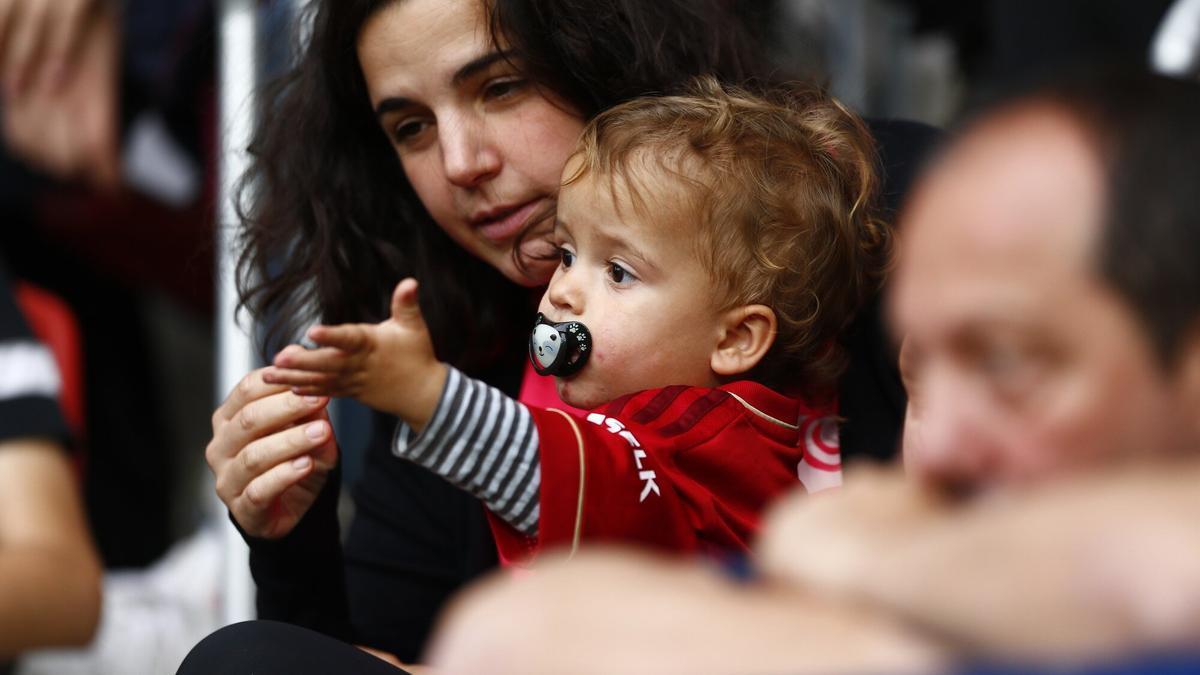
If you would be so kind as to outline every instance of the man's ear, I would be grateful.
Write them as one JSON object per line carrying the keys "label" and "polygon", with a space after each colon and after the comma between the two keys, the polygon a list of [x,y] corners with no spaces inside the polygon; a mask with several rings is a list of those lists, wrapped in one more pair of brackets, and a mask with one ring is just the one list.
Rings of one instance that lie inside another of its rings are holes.
{"label": "man's ear", "polygon": [[761,361],[773,344],[776,336],[777,322],[775,312],[765,305],[754,304],[736,307],[725,312],[721,320],[719,340],[711,356],[711,368],[718,375],[724,377],[735,376],[750,371]]}

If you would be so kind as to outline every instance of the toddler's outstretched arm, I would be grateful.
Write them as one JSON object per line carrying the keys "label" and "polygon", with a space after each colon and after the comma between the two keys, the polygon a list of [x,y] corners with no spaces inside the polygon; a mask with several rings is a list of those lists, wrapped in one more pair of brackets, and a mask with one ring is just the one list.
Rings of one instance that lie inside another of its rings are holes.
{"label": "toddler's outstretched arm", "polygon": [[318,347],[310,350],[291,344],[276,355],[273,367],[264,372],[263,379],[268,382],[289,385],[299,395],[340,396],[352,397],[375,409],[392,414],[403,420],[415,431],[423,429],[434,411],[445,384],[447,367],[436,359],[429,334],[417,303],[417,282],[409,277],[398,284],[392,298],[390,318],[378,324],[347,324],[335,326],[314,326],[306,334]]}

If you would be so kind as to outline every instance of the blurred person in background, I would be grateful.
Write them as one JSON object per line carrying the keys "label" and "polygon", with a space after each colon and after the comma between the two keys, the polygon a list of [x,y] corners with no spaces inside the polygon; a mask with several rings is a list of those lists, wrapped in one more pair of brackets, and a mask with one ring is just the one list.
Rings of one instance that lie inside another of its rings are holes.
{"label": "blurred person in background", "polygon": [[[212,3],[207,0],[8,0],[0,3],[0,219],[0,256],[19,279],[33,282],[57,295],[74,315],[79,332],[81,375],[75,388],[83,400],[83,418],[73,438],[81,485],[72,485],[84,502],[100,558],[107,569],[96,637],[84,648],[25,651],[15,672],[25,675],[113,672],[154,674],[175,667],[189,646],[215,626],[220,547],[202,532],[164,556],[172,540],[193,530],[204,511],[197,493],[179,489],[186,470],[201,475],[193,449],[201,445],[211,394],[212,229],[211,225],[212,105]],[[26,609],[27,618],[44,616],[34,607]]]}
{"label": "blurred person in background", "polygon": [[[191,360],[191,344],[181,339],[168,348],[158,343],[157,332],[173,330],[192,336],[205,335],[212,308],[212,234],[207,167],[211,162],[211,9],[207,0],[10,0],[0,3],[0,112],[3,142],[0,156],[0,253],[15,277],[28,280],[58,295],[74,312],[82,334],[88,462],[83,476],[85,501],[102,557],[108,568],[141,567],[160,557],[172,540],[172,497],[179,454],[171,451],[181,435],[176,426],[187,398],[165,386],[175,371],[203,370],[204,378],[188,377],[189,382],[206,381],[209,371],[207,337],[198,339],[200,360]],[[204,414],[195,410],[193,428],[202,428]],[[206,389],[196,389],[202,404],[211,399]],[[202,329],[174,327],[193,321]]]}
{"label": "blurred person in background", "polygon": [[11,661],[30,649],[83,644],[90,640],[99,622],[101,596],[100,563],[89,533],[68,448],[70,434],[57,405],[61,382],[58,368],[50,350],[34,338],[8,284],[7,272],[0,266],[0,672],[10,673]]}
{"label": "blurred person in background", "polygon": [[893,328],[904,341],[902,362],[911,396],[904,436],[906,475],[895,469],[849,476],[842,492],[781,506],[767,528],[757,559],[767,579],[746,587],[701,570],[612,552],[544,566],[527,579],[494,579],[460,598],[436,635],[430,661],[452,672],[652,670],[656,672],[930,671],[989,661],[1079,668],[1105,660],[1107,672],[1195,666],[1194,647],[1200,639],[1200,494],[1200,203],[1194,196],[1200,180],[1200,88],[1138,73],[1102,70],[1014,97],[968,126],[921,184],[901,223],[902,245],[892,293]]}

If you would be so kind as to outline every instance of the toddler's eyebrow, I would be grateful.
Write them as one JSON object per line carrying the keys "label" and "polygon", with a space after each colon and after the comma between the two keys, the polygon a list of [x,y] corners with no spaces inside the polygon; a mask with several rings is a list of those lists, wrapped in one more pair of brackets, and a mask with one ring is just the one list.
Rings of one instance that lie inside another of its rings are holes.
{"label": "toddler's eyebrow", "polygon": [[628,239],[613,235],[601,229],[596,236],[608,247],[625,255],[630,258],[642,268],[646,268],[657,272],[658,268],[654,263],[641,249]]}

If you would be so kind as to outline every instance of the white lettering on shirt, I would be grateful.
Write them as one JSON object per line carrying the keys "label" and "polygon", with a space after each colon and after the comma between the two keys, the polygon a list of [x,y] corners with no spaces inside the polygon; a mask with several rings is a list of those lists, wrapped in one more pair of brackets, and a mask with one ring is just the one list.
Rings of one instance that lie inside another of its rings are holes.
{"label": "white lettering on shirt", "polygon": [[656,473],[652,470],[643,470],[643,460],[648,456],[634,435],[619,421],[599,413],[592,413],[587,416],[587,421],[598,426],[602,426],[610,433],[619,436],[629,444],[638,470],[638,478],[644,482],[638,503],[643,502],[651,493],[661,497],[660,489],[656,482]]}

